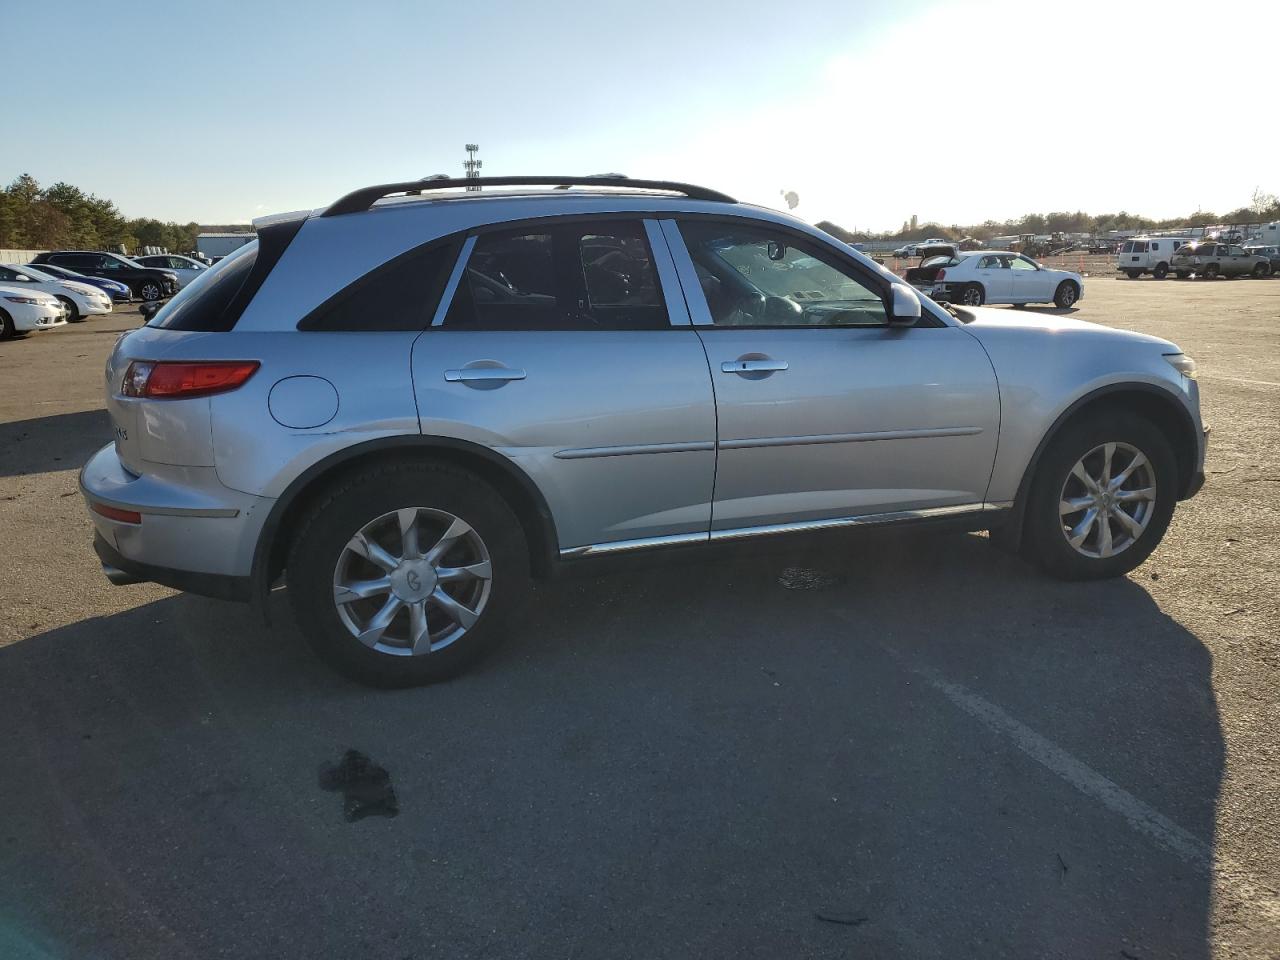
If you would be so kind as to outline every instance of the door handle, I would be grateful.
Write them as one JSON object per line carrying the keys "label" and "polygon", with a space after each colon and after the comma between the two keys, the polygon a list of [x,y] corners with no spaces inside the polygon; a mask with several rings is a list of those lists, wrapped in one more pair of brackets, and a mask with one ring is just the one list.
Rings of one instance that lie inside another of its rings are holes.
{"label": "door handle", "polygon": [[725,373],[737,373],[776,372],[788,370],[790,365],[785,361],[768,358],[745,358],[721,363],[721,370]]}
{"label": "door handle", "polygon": [[458,369],[448,369],[444,371],[444,379],[449,382],[458,382],[484,389],[491,389],[501,386],[506,382],[526,379],[526,370],[509,368],[502,366],[475,366],[469,365]]}

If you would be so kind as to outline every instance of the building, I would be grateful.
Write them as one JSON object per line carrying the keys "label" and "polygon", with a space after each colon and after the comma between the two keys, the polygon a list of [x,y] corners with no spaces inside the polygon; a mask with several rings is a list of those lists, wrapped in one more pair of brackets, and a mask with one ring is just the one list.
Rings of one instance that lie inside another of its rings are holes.
{"label": "building", "polygon": [[196,238],[196,248],[199,253],[210,258],[224,257],[245,244],[256,239],[256,232],[246,233],[199,233]]}

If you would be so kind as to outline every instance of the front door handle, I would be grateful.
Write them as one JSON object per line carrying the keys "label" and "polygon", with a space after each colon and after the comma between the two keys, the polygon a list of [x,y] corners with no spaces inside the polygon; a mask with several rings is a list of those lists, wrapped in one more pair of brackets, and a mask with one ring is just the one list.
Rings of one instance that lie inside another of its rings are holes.
{"label": "front door handle", "polygon": [[786,361],[763,357],[745,357],[735,360],[722,362],[721,367],[722,372],[739,374],[780,372],[789,369],[789,365]]}
{"label": "front door handle", "polygon": [[476,389],[496,389],[511,381],[526,379],[526,370],[515,368],[508,368],[494,361],[478,361],[457,369],[448,369],[444,371],[444,379],[449,382],[459,382]]}

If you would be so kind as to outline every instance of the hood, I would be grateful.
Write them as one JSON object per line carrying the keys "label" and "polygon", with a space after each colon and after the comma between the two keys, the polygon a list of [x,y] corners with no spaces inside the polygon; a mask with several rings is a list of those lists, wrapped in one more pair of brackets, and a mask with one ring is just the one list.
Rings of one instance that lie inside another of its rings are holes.
{"label": "hood", "polygon": [[57,302],[53,295],[39,289],[33,289],[28,285],[8,285],[0,284],[0,296],[18,295],[43,302],[48,301]]}
{"label": "hood", "polygon": [[102,292],[101,288],[94,285],[79,281],[65,280],[60,281],[62,286],[80,294],[85,296],[100,295]]}
{"label": "hood", "polygon": [[1178,352],[1179,348],[1168,340],[1131,331],[1117,329],[1061,315],[1036,313],[986,307],[956,307],[964,328],[980,341],[991,335],[1003,337],[1013,336],[1044,339],[1069,338],[1077,342],[1090,339],[1105,342],[1144,343],[1160,347],[1167,352]]}

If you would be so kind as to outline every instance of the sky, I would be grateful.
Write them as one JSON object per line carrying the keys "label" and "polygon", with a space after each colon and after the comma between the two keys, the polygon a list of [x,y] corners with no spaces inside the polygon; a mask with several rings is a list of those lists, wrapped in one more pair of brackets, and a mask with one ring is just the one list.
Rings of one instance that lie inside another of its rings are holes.
{"label": "sky", "polygon": [[[906,219],[964,224],[1054,210],[1139,213],[1159,218],[1246,206],[1256,188],[1280,194],[1280,123],[1276,119],[1280,1],[1229,0],[1230,16],[1205,16],[1205,0],[933,3],[919,0],[781,2],[670,0],[443,3],[403,0],[219,0],[215,3],[60,0],[56,27],[7,36],[8,125],[0,147],[0,181],[28,171],[45,185],[62,180],[114,201],[127,216],[215,224],[324,205],[357,186],[442,173],[461,176],[465,142],[478,142],[485,175],[611,173],[705,184],[753,203],[785,208],[784,191],[798,194],[797,215],[854,229],[894,230]],[[61,28],[79,37],[74,69],[48,68]]]}

